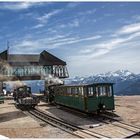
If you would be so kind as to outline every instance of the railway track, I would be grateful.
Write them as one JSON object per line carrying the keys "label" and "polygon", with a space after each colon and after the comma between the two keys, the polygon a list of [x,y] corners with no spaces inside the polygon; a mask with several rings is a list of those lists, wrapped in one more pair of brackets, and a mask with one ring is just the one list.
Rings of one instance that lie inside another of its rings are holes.
{"label": "railway track", "polygon": [[130,138],[137,135],[138,136],[140,136],[140,127],[132,125],[133,124],[128,124],[128,123],[121,121],[123,120],[119,120],[117,119],[112,117],[105,114],[101,114],[100,116],[102,117],[98,118],[98,120],[104,123],[113,125],[127,130],[131,132],[133,132],[133,134],[125,137],[126,138]]}
{"label": "railway track", "polygon": [[110,137],[100,134],[99,133],[84,129],[83,129],[80,127],[69,123],[61,119],[55,117],[43,112],[43,111],[36,109],[32,110],[29,110],[28,113],[33,116],[40,120],[53,126],[61,129],[71,134],[81,138],[110,138]]}
{"label": "railway track", "polygon": [[94,119],[105,124],[109,124],[113,126],[116,126],[116,128],[120,128],[124,129],[124,131],[126,130],[132,134],[125,136],[127,137],[122,137],[125,138],[129,138],[137,136],[140,137],[140,127],[132,125],[133,124],[129,124],[121,120],[121,118],[119,117],[111,116],[113,115],[111,112],[111,114],[108,112],[103,113],[99,115],[97,115],[93,114],[93,116],[91,116],[92,114],[88,114],[75,110],[73,111],[72,109],[63,107],[66,111],[70,112],[74,112],[73,113],[79,116],[80,115],[84,116],[82,117],[84,118],[91,119],[95,118]]}
{"label": "railway track", "polygon": [[[126,134],[121,138],[131,138],[140,137],[140,128],[137,126],[132,125],[122,121],[122,120],[111,117],[111,115],[106,114],[102,113],[102,114],[96,116],[92,116],[92,117],[87,115],[87,119],[93,120],[92,119],[96,120],[100,123],[103,123],[105,127],[107,123],[110,127],[107,131],[110,133],[106,134],[108,133],[102,133],[103,130],[104,132],[106,129],[107,128],[103,128],[101,132],[100,130],[99,127],[90,129],[84,128],[80,127],[82,126],[77,126],[73,124],[72,123],[67,121],[53,116],[43,111],[38,108],[30,110],[29,110],[27,115],[30,115],[42,121],[55,127],[60,128],[60,129],[78,137],[83,138],[114,138],[115,136],[115,131],[121,131],[122,129],[122,134],[126,132],[128,134]],[[83,118],[86,118],[85,114],[84,116],[83,114]],[[111,134],[112,132],[112,136]]]}

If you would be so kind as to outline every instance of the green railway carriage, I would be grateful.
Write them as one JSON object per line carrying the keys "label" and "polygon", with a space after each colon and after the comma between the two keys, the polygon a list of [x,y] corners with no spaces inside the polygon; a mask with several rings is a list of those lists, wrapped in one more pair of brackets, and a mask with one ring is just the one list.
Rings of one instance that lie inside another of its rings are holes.
{"label": "green railway carriage", "polygon": [[90,113],[102,110],[114,110],[114,98],[113,87],[113,83],[93,83],[95,84],[81,85],[67,85],[55,86],[53,92],[54,90],[54,99],[55,103],[73,108],[86,112],[88,112]]}

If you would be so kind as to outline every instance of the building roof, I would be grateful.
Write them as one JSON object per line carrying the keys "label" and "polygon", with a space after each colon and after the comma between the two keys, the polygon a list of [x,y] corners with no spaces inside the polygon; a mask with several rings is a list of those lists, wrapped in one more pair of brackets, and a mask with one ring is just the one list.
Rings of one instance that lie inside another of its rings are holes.
{"label": "building roof", "polygon": [[7,50],[5,51],[0,53],[0,59],[5,60],[11,65],[14,66],[33,65],[31,64],[38,65],[66,65],[66,62],[60,59],[48,52],[44,50],[44,51],[39,54],[9,54],[8,56]]}
{"label": "building roof", "polygon": [[7,60],[8,51],[6,50],[0,53],[0,60]]}
{"label": "building roof", "polygon": [[65,64],[67,63],[53,55],[46,51],[43,51],[40,55],[40,60],[39,60],[41,64],[46,65],[67,65]]}
{"label": "building roof", "polygon": [[10,54],[8,57],[8,62],[39,62],[39,59],[40,55],[34,55],[30,54],[32,55],[20,54],[22,55],[18,54]]}

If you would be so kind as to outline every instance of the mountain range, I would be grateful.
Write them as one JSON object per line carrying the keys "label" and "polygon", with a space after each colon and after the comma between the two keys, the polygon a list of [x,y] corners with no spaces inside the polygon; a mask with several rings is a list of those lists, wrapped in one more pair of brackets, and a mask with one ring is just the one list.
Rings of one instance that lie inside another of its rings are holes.
{"label": "mountain range", "polygon": [[120,70],[113,72],[109,72],[101,74],[97,74],[85,77],[79,77],[77,76],[73,78],[68,78],[70,79],[65,80],[65,84],[89,84],[102,82],[103,83],[109,82],[114,83],[114,91],[115,95],[140,95],[140,74],[135,74],[127,70]]}
{"label": "mountain range", "polygon": [[[127,70],[120,70],[113,72],[109,72],[101,74],[97,74],[89,76],[80,77],[76,76],[73,78],[71,78],[65,79],[65,84],[72,84],[70,85],[79,84],[89,84],[102,82],[103,83],[109,82],[114,83],[114,91],[115,95],[140,95],[140,74],[135,74]],[[36,81],[23,81],[31,87],[33,93],[39,93],[39,92],[44,90],[44,82],[43,80],[40,80]],[[11,87],[9,83],[7,86],[7,90],[9,90],[12,86]]]}

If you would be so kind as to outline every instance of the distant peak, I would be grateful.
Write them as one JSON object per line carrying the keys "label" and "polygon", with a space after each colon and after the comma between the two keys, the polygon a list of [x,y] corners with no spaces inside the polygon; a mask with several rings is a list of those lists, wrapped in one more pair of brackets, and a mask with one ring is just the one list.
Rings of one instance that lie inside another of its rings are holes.
{"label": "distant peak", "polygon": [[132,74],[133,73],[127,70],[118,70],[115,72],[114,73],[121,75],[127,76]]}

